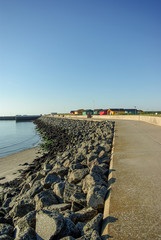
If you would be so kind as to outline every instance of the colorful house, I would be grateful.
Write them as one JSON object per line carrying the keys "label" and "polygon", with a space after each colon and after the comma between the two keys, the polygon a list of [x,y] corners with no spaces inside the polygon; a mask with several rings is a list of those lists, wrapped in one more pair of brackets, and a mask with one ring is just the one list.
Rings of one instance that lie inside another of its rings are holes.
{"label": "colorful house", "polygon": [[73,113],[76,115],[82,115],[84,111],[84,109],[80,109],[78,110],[77,110]]}
{"label": "colorful house", "polygon": [[103,109],[94,109],[94,115],[99,115],[100,113]]}
{"label": "colorful house", "polygon": [[138,110],[138,114],[140,114],[144,112],[142,110]]}
{"label": "colorful house", "polygon": [[107,115],[107,111],[109,110],[106,109],[101,111],[100,110],[100,115]]}
{"label": "colorful house", "polygon": [[84,110],[82,114],[83,115],[93,115],[94,114],[93,110],[89,109],[88,110]]}
{"label": "colorful house", "polygon": [[136,109],[125,109],[125,113],[128,114],[138,114],[138,110]]}
{"label": "colorful house", "polygon": [[121,109],[108,109],[107,114],[110,115],[123,114],[125,113],[125,110],[120,108]]}
{"label": "colorful house", "polygon": [[70,114],[74,114],[76,112],[74,111],[70,111]]}

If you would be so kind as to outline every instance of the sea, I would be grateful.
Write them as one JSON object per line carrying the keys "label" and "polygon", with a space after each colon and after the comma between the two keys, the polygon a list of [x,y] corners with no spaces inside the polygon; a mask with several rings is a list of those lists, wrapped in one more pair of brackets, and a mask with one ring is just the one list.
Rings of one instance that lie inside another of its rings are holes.
{"label": "sea", "polygon": [[38,133],[35,125],[32,121],[26,122],[17,122],[14,120],[0,120],[0,158],[25,150],[31,148],[38,146],[41,142],[41,138]]}

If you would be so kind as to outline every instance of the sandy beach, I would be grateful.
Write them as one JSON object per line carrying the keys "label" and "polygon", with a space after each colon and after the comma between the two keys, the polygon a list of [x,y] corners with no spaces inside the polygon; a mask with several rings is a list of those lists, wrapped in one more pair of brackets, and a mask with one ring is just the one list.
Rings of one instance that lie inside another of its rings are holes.
{"label": "sandy beach", "polygon": [[[28,164],[24,165],[25,163],[31,164],[35,158],[41,156],[41,155],[42,154],[38,153],[40,149],[39,147],[35,147],[35,148],[28,149],[11,155],[1,158],[0,159],[0,183],[4,183],[10,181],[11,181],[20,176],[20,172],[19,171],[27,168],[29,166],[27,165]],[[1,192],[1,187],[0,190]]]}

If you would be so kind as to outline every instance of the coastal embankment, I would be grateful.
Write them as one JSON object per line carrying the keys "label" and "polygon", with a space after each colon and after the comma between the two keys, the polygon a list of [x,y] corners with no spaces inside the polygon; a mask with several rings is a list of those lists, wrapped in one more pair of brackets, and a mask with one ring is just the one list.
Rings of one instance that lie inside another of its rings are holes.
{"label": "coastal embankment", "polygon": [[[146,122],[154,125],[161,126],[161,117],[156,116],[152,116],[136,115],[100,115],[92,115],[92,120],[112,120],[110,121],[118,120],[128,120],[137,121]],[[82,119],[87,119],[87,116],[85,115],[75,115],[69,114],[71,115],[58,115],[52,116],[56,118],[57,117],[59,118],[63,116],[64,118],[75,119],[79,119],[84,120]]]}
{"label": "coastal embankment", "polygon": [[19,180],[4,184],[4,193],[0,195],[0,233],[7,239],[46,239],[77,239],[81,240],[86,239],[101,239],[100,235],[102,223],[105,198],[107,193],[109,166],[111,159],[111,153],[114,129],[114,122],[110,121],[82,121],[76,120],[42,117],[35,122],[44,140],[43,146],[44,152],[43,156],[37,158],[23,171]]}

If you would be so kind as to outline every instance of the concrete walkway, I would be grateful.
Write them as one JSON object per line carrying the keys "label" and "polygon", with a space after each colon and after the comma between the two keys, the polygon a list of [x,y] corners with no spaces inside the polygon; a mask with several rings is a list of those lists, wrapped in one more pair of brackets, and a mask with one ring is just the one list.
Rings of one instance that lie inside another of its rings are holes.
{"label": "concrete walkway", "polygon": [[115,139],[113,161],[111,188],[112,188],[111,192],[109,214],[107,217],[109,223],[104,232],[105,237],[121,240],[161,240],[161,127],[138,121],[116,120],[115,135]]}

